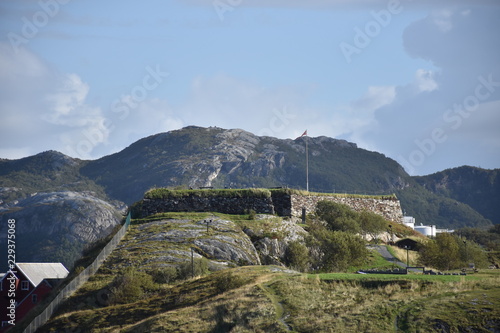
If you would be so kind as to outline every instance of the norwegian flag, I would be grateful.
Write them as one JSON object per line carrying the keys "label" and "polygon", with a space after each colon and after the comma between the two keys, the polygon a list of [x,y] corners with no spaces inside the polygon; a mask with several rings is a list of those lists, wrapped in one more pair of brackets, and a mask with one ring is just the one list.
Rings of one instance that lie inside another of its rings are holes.
{"label": "norwegian flag", "polygon": [[309,135],[307,134],[307,130],[305,130],[305,132],[300,136],[298,138]]}

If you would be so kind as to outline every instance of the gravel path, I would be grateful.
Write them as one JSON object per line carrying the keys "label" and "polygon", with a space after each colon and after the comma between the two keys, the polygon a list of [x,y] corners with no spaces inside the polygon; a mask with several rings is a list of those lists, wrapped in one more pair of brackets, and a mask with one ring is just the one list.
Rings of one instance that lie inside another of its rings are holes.
{"label": "gravel path", "polygon": [[[377,250],[382,257],[388,261],[398,266],[405,268],[407,267],[406,263],[404,263],[400,261],[391,254],[388,250],[386,246],[382,245],[372,245],[367,248]],[[414,272],[422,272],[422,270],[420,269],[410,268],[409,271]]]}

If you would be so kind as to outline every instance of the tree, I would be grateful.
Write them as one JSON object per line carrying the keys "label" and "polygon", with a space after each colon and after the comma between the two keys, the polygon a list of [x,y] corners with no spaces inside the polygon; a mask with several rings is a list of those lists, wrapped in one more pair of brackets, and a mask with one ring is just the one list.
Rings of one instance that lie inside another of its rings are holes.
{"label": "tree", "polygon": [[359,222],[361,230],[365,235],[368,234],[374,239],[376,239],[378,234],[386,230],[388,225],[387,221],[381,216],[372,212],[364,210],[359,215]]}
{"label": "tree", "polygon": [[434,267],[441,270],[446,270],[462,268],[467,266],[469,262],[473,262],[478,267],[484,267],[487,263],[486,254],[477,244],[472,241],[465,241],[457,236],[449,233],[441,233],[437,235],[435,240],[429,240],[422,248],[420,252],[420,263],[424,265]]}
{"label": "tree", "polygon": [[317,262],[314,263],[314,266],[321,271],[345,271],[348,267],[363,264],[366,260],[369,254],[369,253],[365,246],[365,242],[360,236],[350,233],[342,231],[331,231],[324,227],[322,228],[317,226],[310,231],[317,243],[317,247],[321,255],[317,258]]}
{"label": "tree", "polygon": [[495,225],[489,229],[490,234],[491,233],[500,234],[500,224],[497,224]]}
{"label": "tree", "polygon": [[423,247],[420,252],[420,261],[423,265],[434,267],[441,270],[448,270],[458,268],[460,267],[459,246],[455,239],[451,234],[445,233],[439,233],[434,240],[429,240]]}
{"label": "tree", "polygon": [[358,233],[360,229],[359,222],[358,223],[359,214],[346,205],[337,203],[330,201],[325,200],[317,202],[315,213],[318,218],[326,222],[330,230],[335,231],[341,231],[353,233]]}
{"label": "tree", "polygon": [[154,291],[157,287],[150,275],[144,272],[138,271],[133,268],[129,267],[116,276],[111,285],[112,296],[110,300],[111,304],[123,304],[137,301],[143,297],[146,291]]}
{"label": "tree", "polygon": [[305,245],[298,241],[291,241],[288,245],[285,255],[285,262],[287,266],[300,271],[303,272],[307,271],[309,267],[309,250]]}

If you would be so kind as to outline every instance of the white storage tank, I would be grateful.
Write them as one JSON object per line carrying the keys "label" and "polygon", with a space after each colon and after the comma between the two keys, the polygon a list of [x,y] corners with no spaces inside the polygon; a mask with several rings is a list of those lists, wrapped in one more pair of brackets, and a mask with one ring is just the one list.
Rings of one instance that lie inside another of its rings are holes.
{"label": "white storage tank", "polygon": [[425,226],[421,224],[420,226],[416,226],[415,225],[414,230],[419,232],[426,236],[430,237],[435,236],[435,226]]}

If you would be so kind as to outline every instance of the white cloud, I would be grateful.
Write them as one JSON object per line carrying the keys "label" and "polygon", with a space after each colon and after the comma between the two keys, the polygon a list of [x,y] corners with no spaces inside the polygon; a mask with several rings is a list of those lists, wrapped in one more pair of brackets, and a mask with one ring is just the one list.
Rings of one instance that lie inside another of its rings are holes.
{"label": "white cloud", "polygon": [[416,81],[415,83],[419,90],[423,92],[425,91],[429,92],[438,89],[438,85],[434,78],[433,79],[434,74],[432,71],[428,71],[423,69],[419,69],[416,73]]}
{"label": "white cloud", "polygon": [[396,95],[395,86],[370,86],[364,96],[358,100],[352,103],[353,111],[370,112],[370,113],[379,108],[388,104],[392,103]]}
{"label": "white cloud", "polygon": [[444,33],[448,32],[453,28],[453,24],[451,20],[453,14],[452,10],[448,9],[440,9],[442,10],[437,10],[432,13],[431,16],[434,23],[439,30]]}
{"label": "white cloud", "polygon": [[[14,159],[48,150],[56,150],[73,157],[84,159],[98,158],[124,148],[136,140],[149,135],[178,128],[185,125],[181,117],[176,116],[165,100],[140,96],[132,96],[129,92],[138,93],[145,90],[148,95],[153,86],[153,80],[140,81],[138,86],[128,90],[129,94],[121,97],[127,107],[126,113],[117,113],[112,106],[93,106],[87,101],[91,86],[76,73],[61,73],[46,64],[33,53],[21,47],[16,54],[7,43],[0,43],[0,106],[1,113],[0,130],[0,158]],[[145,81],[148,87],[140,90]]]}
{"label": "white cloud", "polygon": [[186,124],[193,124],[205,126],[216,126],[228,128],[237,127],[250,131],[256,134],[271,135],[278,137],[290,137],[294,135],[296,128],[302,128],[304,123],[300,123],[309,116],[304,110],[304,101],[308,94],[308,87],[264,87],[257,84],[221,74],[211,77],[198,77],[193,79],[189,101],[177,109],[177,114],[182,114],[182,118]]}
{"label": "white cloud", "polygon": [[80,107],[84,104],[86,98],[89,91],[89,86],[83,82],[76,74],[69,74],[61,79],[60,86],[57,91],[47,96],[46,99],[49,103],[51,109],[44,115],[45,120],[55,124],[62,124],[67,123],[61,119],[64,116],[68,116],[75,112]]}
{"label": "white cloud", "polygon": [[480,165],[484,167],[499,167],[498,142],[500,142],[498,103],[500,99],[500,42],[493,32],[500,30],[499,9],[481,9],[475,8],[465,12],[455,11],[440,15],[447,20],[436,23],[434,12],[424,19],[410,25],[403,35],[406,48],[411,55],[431,61],[439,67],[438,71],[432,72],[421,69],[417,71],[413,83],[397,87],[394,102],[374,111],[375,126],[359,134],[361,142],[375,143],[377,150],[397,159],[410,173],[421,174],[436,172],[446,166],[458,166],[464,164]]}
{"label": "white cloud", "polygon": [[0,107],[2,120],[0,124],[0,150],[3,158],[18,158],[22,155],[35,154],[41,151],[53,149],[76,157],[85,158],[91,157],[92,149],[87,149],[84,154],[75,155],[74,147],[84,138],[86,133],[93,132],[98,127],[102,134],[97,143],[105,142],[108,134],[103,128],[104,116],[99,108],[89,106],[86,101],[89,87],[77,74],[62,74],[55,71],[34,54],[26,49],[20,48],[15,54],[13,49],[4,43],[0,43],[0,68],[3,74],[0,78]]}
{"label": "white cloud", "polygon": [[120,117],[114,117],[111,113],[108,125],[110,132],[109,139],[107,144],[103,146],[97,147],[97,153],[101,155],[107,154],[118,151],[138,140],[147,136],[180,128],[184,126],[184,122],[179,116],[175,114],[171,106],[169,106],[166,100],[155,98],[151,98],[139,103],[136,108],[131,108],[129,112]]}

